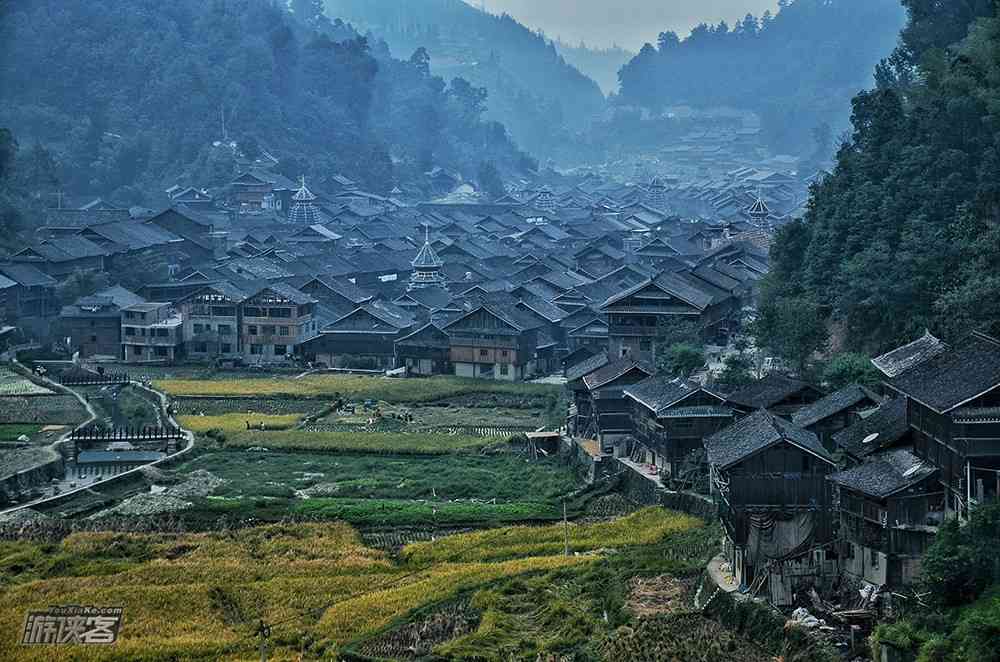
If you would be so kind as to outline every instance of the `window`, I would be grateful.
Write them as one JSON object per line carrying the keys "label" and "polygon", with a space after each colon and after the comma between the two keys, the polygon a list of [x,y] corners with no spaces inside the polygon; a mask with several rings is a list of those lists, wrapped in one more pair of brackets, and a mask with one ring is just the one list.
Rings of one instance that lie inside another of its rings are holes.
{"label": "window", "polygon": [[251,344],[250,351],[251,355],[260,355],[262,352],[262,346],[257,344]]}
{"label": "window", "polygon": [[125,327],[125,335],[128,336],[134,336],[135,334],[135,328],[133,327]]}
{"label": "window", "polygon": [[204,332],[204,325],[199,323],[195,323],[193,326],[193,333],[196,334],[200,334]]}
{"label": "window", "polygon": [[133,349],[133,354],[136,356],[141,356],[143,353],[143,347],[141,346],[134,346]]}
{"label": "window", "polygon": [[168,337],[169,333],[167,329],[160,328],[155,330],[155,335],[158,337]]}
{"label": "window", "polygon": [[248,335],[253,336],[259,335],[258,334],[258,330],[256,325],[252,325],[248,326]]}
{"label": "window", "polygon": [[232,329],[231,325],[225,324],[218,324],[218,333],[221,335],[232,335]]}
{"label": "window", "polygon": [[509,351],[507,350],[503,350],[501,351],[501,355],[504,359],[505,358],[509,357]]}
{"label": "window", "polygon": [[93,342],[91,343],[97,342],[97,336],[95,335],[91,335],[90,338],[90,342]]}
{"label": "window", "polygon": [[289,308],[273,308],[269,310],[269,316],[273,318],[292,318],[292,310]]}
{"label": "window", "polygon": [[266,325],[262,327],[262,335],[269,336],[273,336],[275,333],[275,326],[270,325]]}
{"label": "window", "polygon": [[235,307],[213,306],[211,310],[213,316],[228,317],[235,317]]}
{"label": "window", "polygon": [[287,345],[274,345],[274,356],[284,356],[287,352]]}
{"label": "window", "polygon": [[279,327],[279,335],[282,336],[288,336],[290,335],[290,331],[288,326],[283,326]]}
{"label": "window", "polygon": [[161,357],[165,357],[169,354],[166,347],[157,347],[155,348],[156,354],[157,356]]}
{"label": "window", "polygon": [[645,340],[640,342],[640,351],[647,352],[652,351],[652,345],[651,341]]}
{"label": "window", "polygon": [[870,549],[869,553],[870,555],[870,564],[873,569],[879,569],[879,554],[875,549]]}
{"label": "window", "polygon": [[500,374],[503,376],[507,376],[509,373],[509,365],[507,364],[501,364],[500,369]]}
{"label": "window", "polygon": [[203,342],[196,343],[194,348],[196,353],[207,353],[207,344]]}
{"label": "window", "polygon": [[245,316],[250,317],[263,317],[262,310],[258,307],[245,307],[244,312]]}
{"label": "window", "polygon": [[231,353],[232,349],[231,344],[222,344],[221,347],[221,353],[226,354]]}
{"label": "window", "polygon": [[484,349],[480,349],[479,352],[479,356],[480,358],[484,358],[488,356],[488,350]]}

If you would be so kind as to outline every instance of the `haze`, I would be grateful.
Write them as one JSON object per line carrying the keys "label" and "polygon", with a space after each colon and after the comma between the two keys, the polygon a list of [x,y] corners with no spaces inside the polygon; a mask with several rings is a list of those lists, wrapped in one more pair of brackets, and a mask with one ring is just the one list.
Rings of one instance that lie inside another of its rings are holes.
{"label": "haze", "polygon": [[[655,42],[659,33],[666,29],[671,29],[683,35],[700,22],[725,20],[730,23],[749,12],[758,15],[766,10],[777,11],[777,0],[617,0],[613,2],[599,2],[595,0],[485,0],[486,9],[493,13],[507,12],[525,24],[545,31],[549,36],[573,43],[583,40],[590,44],[604,46],[615,44],[636,50],[645,42]],[[473,5],[480,6],[480,0],[468,0]]]}

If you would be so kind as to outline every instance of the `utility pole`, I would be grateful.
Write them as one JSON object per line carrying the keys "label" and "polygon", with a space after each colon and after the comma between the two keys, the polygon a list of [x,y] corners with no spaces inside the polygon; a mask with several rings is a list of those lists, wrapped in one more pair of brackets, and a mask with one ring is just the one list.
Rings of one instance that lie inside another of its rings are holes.
{"label": "utility pole", "polygon": [[563,509],[564,539],[564,552],[565,556],[569,556],[569,536],[567,514],[566,501],[564,497],[562,501]]}
{"label": "utility pole", "polygon": [[270,626],[268,625],[261,619],[258,628],[258,634],[260,638],[259,649],[261,662],[267,662],[267,640],[270,636]]}

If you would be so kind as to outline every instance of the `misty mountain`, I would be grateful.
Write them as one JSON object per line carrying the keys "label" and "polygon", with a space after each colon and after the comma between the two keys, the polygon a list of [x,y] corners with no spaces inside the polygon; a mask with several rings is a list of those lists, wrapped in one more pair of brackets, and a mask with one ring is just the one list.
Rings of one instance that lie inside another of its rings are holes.
{"label": "misty mountain", "polygon": [[671,32],[662,33],[656,46],[647,44],[621,71],[621,102],[659,110],[669,106],[688,105],[701,108],[725,106],[751,110],[760,115],[767,143],[776,151],[804,154],[812,149],[813,129],[828,124],[834,134],[847,127],[850,97],[871,85],[873,66],[893,49],[906,15],[897,0],[783,0],[776,16],[766,12],[760,19],[749,15],[735,24],[699,25],[684,39]]}
{"label": "misty mountain", "polygon": [[387,42],[395,57],[407,58],[418,48],[425,48],[430,56],[431,71],[447,80],[460,76],[488,90],[486,117],[502,122],[509,130],[517,143],[538,157],[557,157],[573,150],[572,132],[585,129],[591,118],[602,110],[605,101],[597,83],[569,64],[559,53],[554,44],[507,15],[497,16],[485,13],[459,0],[326,0],[327,15],[341,18]]}
{"label": "misty mountain", "polygon": [[635,57],[635,53],[617,46],[605,48],[591,47],[584,43],[572,45],[556,39],[555,43],[557,50],[567,62],[596,81],[605,94],[617,93],[619,89],[619,80],[618,75],[620,68]]}
{"label": "misty mountain", "polygon": [[269,0],[137,0],[126,3],[67,3],[60,0],[29,0],[9,9],[0,24],[0,85],[6,101],[0,108],[0,125],[10,127],[20,144],[44,143],[53,153],[65,189],[103,195],[113,194],[123,203],[142,203],[143,194],[179,180],[211,186],[230,181],[235,166],[234,141],[245,154],[267,150],[280,160],[287,176],[309,175],[318,182],[345,171],[371,190],[386,191],[436,165],[458,170],[471,177],[489,160],[507,172],[529,166],[532,162],[514,146],[501,125],[483,121],[481,91],[461,80],[446,82],[431,75],[424,61],[397,61],[375,53],[350,25],[325,18],[311,0],[295,1],[296,16]]}

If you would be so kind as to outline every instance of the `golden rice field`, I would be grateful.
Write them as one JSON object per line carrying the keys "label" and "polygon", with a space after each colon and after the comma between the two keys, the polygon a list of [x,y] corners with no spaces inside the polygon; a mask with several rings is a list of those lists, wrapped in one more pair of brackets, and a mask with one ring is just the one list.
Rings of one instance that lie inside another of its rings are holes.
{"label": "golden rice field", "polygon": [[201,396],[212,397],[235,396],[271,397],[278,396],[301,397],[330,397],[337,394],[349,399],[374,399],[396,403],[425,402],[472,394],[503,394],[532,397],[554,395],[559,389],[548,385],[509,383],[451,377],[439,377],[424,379],[396,379],[380,377],[351,375],[313,375],[298,379],[284,377],[241,379],[167,379],[154,381],[155,388],[174,396]]}
{"label": "golden rice field", "polygon": [[571,552],[591,551],[597,549],[652,544],[672,534],[679,533],[704,525],[702,520],[688,515],[656,508],[646,508],[614,521],[583,525],[571,523],[540,526],[522,526],[487,530],[444,538],[434,542],[424,542],[407,545],[402,551],[402,558],[417,565],[439,562],[443,560],[472,562],[489,561],[511,558],[560,554],[568,544]]}
{"label": "golden rice field", "polygon": [[[118,643],[110,647],[81,647],[59,650],[59,658],[85,661],[254,660],[256,642],[252,636],[259,618],[273,624],[271,660],[294,660],[304,647],[313,655],[335,656],[337,648],[387,626],[416,609],[455,597],[459,592],[519,574],[589,563],[600,557],[595,554],[563,556],[556,527],[496,529],[491,535],[474,533],[409,547],[405,563],[394,562],[385,553],[366,547],[355,530],[341,523],[325,524],[281,524],[229,532],[190,534],[83,533],[71,535],[60,544],[0,543],[0,660],[46,662],[55,658],[51,647],[20,647],[17,641],[27,610],[67,604],[125,607],[125,619]],[[573,549],[582,552],[650,541],[696,525],[690,518],[660,509],[647,509],[614,525],[600,524],[577,526],[571,539]],[[505,546],[501,555],[493,548]]]}
{"label": "golden rice field", "polygon": [[180,416],[176,418],[183,428],[198,433],[204,433],[210,430],[217,429],[227,433],[233,433],[247,430],[247,420],[256,428],[262,423],[266,430],[287,430],[292,428],[302,419],[305,414],[291,414],[273,415],[238,413],[229,413],[231,414],[199,416],[194,415]]}

